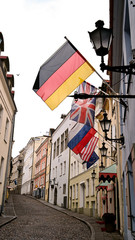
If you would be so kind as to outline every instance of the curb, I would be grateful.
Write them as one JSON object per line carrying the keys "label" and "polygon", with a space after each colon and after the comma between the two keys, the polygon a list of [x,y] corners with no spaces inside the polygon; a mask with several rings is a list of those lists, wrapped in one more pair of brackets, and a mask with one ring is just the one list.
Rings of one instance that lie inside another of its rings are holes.
{"label": "curb", "polygon": [[11,222],[17,218],[17,216],[13,216],[12,218],[1,224],[0,223],[0,228]]}
{"label": "curb", "polygon": [[[5,220],[5,222],[1,224],[0,223],[0,228],[11,222],[17,218],[17,216],[15,212],[14,205],[13,206],[13,208],[14,216],[9,216],[2,214],[4,215],[0,215],[4,218],[7,218],[5,217],[11,218],[9,220]],[[11,202],[13,203],[13,201]],[[12,195],[11,196],[12,198]]]}

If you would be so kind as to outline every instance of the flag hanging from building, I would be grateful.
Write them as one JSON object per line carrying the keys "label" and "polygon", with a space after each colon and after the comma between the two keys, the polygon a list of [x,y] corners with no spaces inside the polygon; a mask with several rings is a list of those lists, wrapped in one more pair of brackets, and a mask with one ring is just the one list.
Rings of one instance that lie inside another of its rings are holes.
{"label": "flag hanging from building", "polygon": [[[70,119],[80,123],[86,124],[91,126],[92,128],[94,125],[95,110],[96,102],[96,98],[90,98],[86,99],[82,99],[74,100],[72,104],[71,109]],[[77,91],[78,93],[95,94],[97,93],[97,88],[96,88],[90,84],[85,81],[78,87]]]}
{"label": "flag hanging from building", "polygon": [[87,169],[91,167],[99,158],[97,154],[94,152],[93,153],[88,162],[87,163]]}
{"label": "flag hanging from building", "polygon": [[56,108],[69,94],[73,91],[85,80],[95,71],[93,67],[90,64],[73,45],[68,39],[42,66],[41,66],[34,84],[33,89],[52,110]]}
{"label": "flag hanging from building", "polygon": [[81,163],[84,164],[86,163],[87,165],[87,169],[93,165],[99,158],[97,154],[94,152],[93,153],[88,162],[84,161]]}
{"label": "flag hanging from building", "polygon": [[95,129],[87,125],[81,124],[82,123],[77,123],[71,130],[69,133],[69,137],[68,146],[74,153],[79,154],[82,150],[87,144],[94,135],[95,135],[96,131]]}
{"label": "flag hanging from building", "polygon": [[85,160],[87,163],[90,159],[94,151],[98,141],[98,138],[94,136],[89,140],[89,141],[87,145],[83,146],[85,147],[80,151],[80,156],[84,162]]}

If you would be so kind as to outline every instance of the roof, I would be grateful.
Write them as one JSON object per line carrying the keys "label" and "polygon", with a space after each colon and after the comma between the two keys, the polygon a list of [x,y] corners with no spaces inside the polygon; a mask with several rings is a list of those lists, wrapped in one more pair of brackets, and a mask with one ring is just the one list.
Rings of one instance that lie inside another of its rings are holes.
{"label": "roof", "polygon": [[106,179],[106,181],[99,184],[99,185],[95,188],[100,190],[101,189],[104,190],[102,189],[107,189],[107,188],[109,184],[109,183]]}
{"label": "roof", "polygon": [[106,168],[100,172],[99,173],[99,181],[103,180],[105,183],[106,179],[109,183],[112,179],[113,182],[116,176],[117,178],[117,174],[116,163]]}

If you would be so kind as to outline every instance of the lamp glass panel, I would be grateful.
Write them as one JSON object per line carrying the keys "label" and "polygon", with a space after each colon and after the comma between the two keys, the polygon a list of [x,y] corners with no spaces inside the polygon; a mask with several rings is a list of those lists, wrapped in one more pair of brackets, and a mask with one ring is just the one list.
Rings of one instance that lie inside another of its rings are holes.
{"label": "lamp glass panel", "polygon": [[112,121],[107,119],[105,122],[105,127],[106,131],[109,131],[111,122]]}
{"label": "lamp glass panel", "polygon": [[103,48],[105,48],[107,53],[106,54],[108,53],[110,46],[112,38],[112,31],[109,29],[104,28],[102,29],[101,30],[101,39]]}
{"label": "lamp glass panel", "polygon": [[96,52],[101,46],[100,31],[101,30],[98,29],[94,30],[95,31],[89,33],[90,37],[90,41],[91,41]]}
{"label": "lamp glass panel", "polygon": [[102,145],[102,148],[100,148],[101,156],[103,157],[107,155],[107,152],[108,148],[106,148],[104,142]]}
{"label": "lamp glass panel", "polygon": [[110,127],[111,121],[112,120],[104,119],[100,121],[100,124],[103,132],[108,132]]}

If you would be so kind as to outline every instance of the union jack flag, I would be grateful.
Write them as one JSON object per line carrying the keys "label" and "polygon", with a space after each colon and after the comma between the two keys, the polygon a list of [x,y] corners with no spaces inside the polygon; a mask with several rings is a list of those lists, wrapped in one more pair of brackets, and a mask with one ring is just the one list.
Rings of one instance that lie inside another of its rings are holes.
{"label": "union jack flag", "polygon": [[81,150],[80,155],[81,159],[86,162],[88,162],[90,159],[94,151],[98,141],[98,138],[94,136],[90,139],[90,140],[88,144]]}
{"label": "union jack flag", "polygon": [[[79,99],[76,101],[74,100],[71,107],[70,119],[77,122],[88,125],[90,125],[92,128],[94,124],[95,108],[96,102],[96,98],[89,98],[87,99]],[[88,83],[84,81],[78,88],[77,91],[78,93],[95,94],[97,93],[97,89],[95,87]]]}

